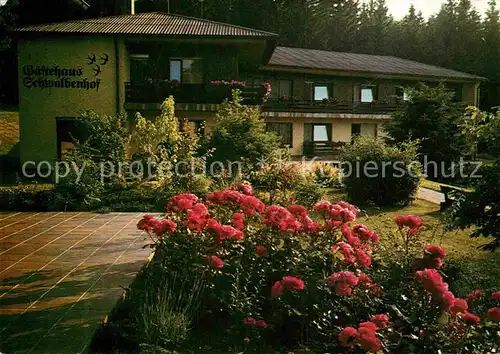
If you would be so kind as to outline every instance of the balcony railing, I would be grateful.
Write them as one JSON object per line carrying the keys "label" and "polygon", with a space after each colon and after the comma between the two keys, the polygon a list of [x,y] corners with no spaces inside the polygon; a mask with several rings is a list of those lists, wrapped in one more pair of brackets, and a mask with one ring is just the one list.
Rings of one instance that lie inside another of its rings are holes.
{"label": "balcony railing", "polygon": [[263,110],[270,112],[274,111],[279,112],[290,112],[313,113],[337,113],[370,114],[380,114],[393,112],[398,110],[402,105],[395,102],[389,103],[383,102],[361,103],[347,102],[331,100],[318,101],[308,100],[301,101],[297,100],[269,99],[263,106]]}
{"label": "balcony railing", "polygon": [[221,104],[224,100],[232,98],[232,90],[237,89],[241,90],[241,95],[243,100],[243,104],[254,105],[261,105],[267,90],[264,86],[256,87],[247,86],[217,85],[191,84],[174,84],[169,82],[153,83],[142,83],[129,82],[125,83],[126,95],[126,103],[160,103],[170,96],[174,97],[176,103],[216,104]]}

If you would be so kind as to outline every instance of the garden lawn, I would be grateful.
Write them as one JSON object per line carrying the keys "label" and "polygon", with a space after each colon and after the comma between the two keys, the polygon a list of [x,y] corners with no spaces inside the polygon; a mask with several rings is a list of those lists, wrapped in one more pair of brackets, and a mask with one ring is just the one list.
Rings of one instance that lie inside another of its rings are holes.
{"label": "garden lawn", "polygon": [[12,148],[19,142],[19,113],[15,111],[0,111],[0,155],[7,155]]}

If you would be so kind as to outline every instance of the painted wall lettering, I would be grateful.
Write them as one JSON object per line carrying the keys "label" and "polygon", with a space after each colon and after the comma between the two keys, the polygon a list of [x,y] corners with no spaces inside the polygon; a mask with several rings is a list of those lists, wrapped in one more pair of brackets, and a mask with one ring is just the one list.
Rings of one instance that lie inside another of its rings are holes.
{"label": "painted wall lettering", "polygon": [[57,66],[46,66],[24,65],[22,70],[24,75],[23,82],[24,87],[29,88],[47,89],[48,88],[74,89],[89,90],[99,90],[101,83],[99,76],[103,71],[103,67],[109,62],[109,55],[105,53],[98,56],[91,52],[86,59],[86,64],[92,68],[94,78],[90,79],[83,77],[83,67],[65,68]]}

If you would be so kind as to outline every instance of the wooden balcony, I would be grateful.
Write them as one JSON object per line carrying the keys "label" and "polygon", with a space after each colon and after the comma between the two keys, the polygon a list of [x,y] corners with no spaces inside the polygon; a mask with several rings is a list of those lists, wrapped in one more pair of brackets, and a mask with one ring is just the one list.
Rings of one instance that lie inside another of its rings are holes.
{"label": "wooden balcony", "polygon": [[303,142],[303,155],[308,157],[317,156],[332,155],[339,153],[341,150],[348,143],[342,142],[324,141],[320,141],[312,142],[314,141]]}
{"label": "wooden balcony", "polygon": [[262,86],[256,87],[233,85],[215,85],[193,84],[174,84],[169,82],[147,83],[141,82],[139,83],[129,82],[125,83],[126,103],[145,104],[153,103],[159,104],[170,96],[174,97],[176,103],[184,104],[203,105],[216,105],[232,98],[232,90],[237,89],[241,91],[241,95],[243,99],[243,104],[252,105],[262,105],[267,89]]}
{"label": "wooden balcony", "polygon": [[387,114],[398,110],[401,105],[395,102],[381,102],[363,103],[345,102],[333,100],[316,101],[308,100],[296,100],[270,99],[263,104],[263,111],[268,112],[287,112],[310,113],[324,113],[369,114]]}

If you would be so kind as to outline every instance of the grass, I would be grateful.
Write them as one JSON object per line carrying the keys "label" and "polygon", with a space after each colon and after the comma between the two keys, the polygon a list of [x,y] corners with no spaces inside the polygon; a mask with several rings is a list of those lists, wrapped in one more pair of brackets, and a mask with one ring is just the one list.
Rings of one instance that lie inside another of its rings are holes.
{"label": "grass", "polygon": [[0,111],[0,155],[7,155],[11,150],[19,141],[19,113],[16,111]]}

